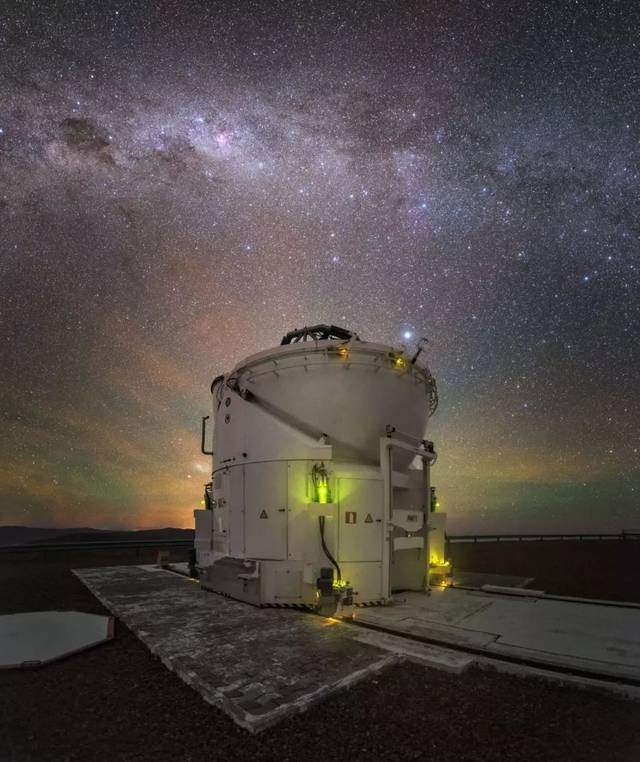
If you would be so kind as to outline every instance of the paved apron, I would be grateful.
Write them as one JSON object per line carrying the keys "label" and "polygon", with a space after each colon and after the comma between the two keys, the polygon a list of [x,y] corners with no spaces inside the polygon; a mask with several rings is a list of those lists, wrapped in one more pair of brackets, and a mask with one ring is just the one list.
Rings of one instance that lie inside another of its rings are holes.
{"label": "paved apron", "polygon": [[76,575],[108,609],[125,623],[165,665],[198,691],[206,701],[222,709],[244,728],[256,732],[306,708],[333,691],[353,684],[401,658],[396,653],[357,639],[351,631],[356,629],[321,617],[286,609],[261,609],[202,590],[196,582],[179,575],[132,566],[74,570]]}

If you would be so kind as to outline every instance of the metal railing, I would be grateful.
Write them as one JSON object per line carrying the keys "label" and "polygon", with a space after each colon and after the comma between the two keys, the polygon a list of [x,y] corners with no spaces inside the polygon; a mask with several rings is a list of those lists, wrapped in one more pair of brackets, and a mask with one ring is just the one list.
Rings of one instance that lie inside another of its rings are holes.
{"label": "metal railing", "polygon": [[547,541],[557,541],[576,540],[580,541],[599,540],[615,540],[619,541],[632,540],[640,540],[640,532],[628,532],[624,531],[617,533],[540,533],[518,534],[489,534],[467,535],[446,535],[446,541],[453,543],[512,542]]}
{"label": "metal railing", "polygon": [[[9,553],[80,550],[128,549],[171,548],[192,548],[195,540],[178,538],[177,539],[139,540],[121,540],[46,542],[12,545],[0,545],[0,553]],[[446,535],[446,541],[452,543],[479,543],[549,541],[557,541],[576,540],[580,541],[599,540],[615,540],[619,541],[634,540],[640,540],[640,532],[631,532],[623,531],[619,533],[549,533],[503,534]]]}
{"label": "metal railing", "polygon": [[190,548],[194,545],[194,539],[163,539],[153,540],[146,539],[142,540],[111,540],[85,541],[45,542],[26,544],[0,546],[0,553],[10,553],[77,550],[81,551],[85,550],[124,549],[135,549]]}

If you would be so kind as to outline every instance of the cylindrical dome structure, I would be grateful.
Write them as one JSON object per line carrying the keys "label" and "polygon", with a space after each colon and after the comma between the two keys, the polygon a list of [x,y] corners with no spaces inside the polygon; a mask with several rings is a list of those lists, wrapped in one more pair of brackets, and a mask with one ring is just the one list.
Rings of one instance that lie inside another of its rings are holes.
{"label": "cylindrical dome structure", "polygon": [[436,459],[432,445],[425,440],[427,423],[437,404],[436,382],[425,364],[420,362],[421,347],[410,357],[403,348],[363,341],[354,332],[326,324],[291,332],[284,337],[280,346],[249,356],[212,383],[214,429],[212,481],[205,494],[205,511],[196,511],[196,548],[203,586],[260,605],[314,605],[318,595],[331,597],[334,583],[343,599],[351,589],[355,603],[387,602],[393,589],[424,589],[428,563],[429,465]]}
{"label": "cylindrical dome structure", "polygon": [[[234,448],[238,439],[234,433],[227,437],[227,428],[235,429],[233,419],[225,404],[231,406],[234,393],[268,411],[271,415],[316,439],[326,435],[326,443],[332,445],[334,459],[375,465],[379,460],[379,439],[392,426],[418,441],[424,439],[428,420],[437,405],[436,382],[426,366],[412,361],[400,348],[362,341],[352,334],[348,339],[334,337],[317,340],[310,339],[287,344],[255,354],[238,363],[228,376],[219,378],[214,386],[215,433],[214,450],[219,462],[226,462],[235,455]],[[393,463],[397,470],[407,469],[412,457],[408,454],[398,454]],[[271,459],[273,452],[250,454],[250,460]]]}

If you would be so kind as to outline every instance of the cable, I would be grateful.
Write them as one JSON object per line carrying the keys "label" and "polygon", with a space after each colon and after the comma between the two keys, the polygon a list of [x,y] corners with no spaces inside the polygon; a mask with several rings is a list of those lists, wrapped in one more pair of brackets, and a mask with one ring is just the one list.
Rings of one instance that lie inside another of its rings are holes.
{"label": "cable", "polygon": [[341,572],[340,567],[337,562],[328,549],[325,540],[324,532],[325,524],[325,516],[321,515],[319,517],[319,522],[321,542],[322,548],[325,554],[328,559],[336,569],[337,573],[337,580],[341,582]]}

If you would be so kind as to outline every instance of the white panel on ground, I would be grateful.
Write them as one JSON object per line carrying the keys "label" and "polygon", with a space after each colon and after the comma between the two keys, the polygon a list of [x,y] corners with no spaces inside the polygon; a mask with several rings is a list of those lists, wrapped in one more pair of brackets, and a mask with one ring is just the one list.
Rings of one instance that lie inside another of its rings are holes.
{"label": "white panel on ground", "polygon": [[245,552],[248,557],[259,559],[287,559],[287,461],[255,463],[245,466]]}
{"label": "white panel on ground", "polygon": [[0,616],[0,668],[37,666],[83,650],[113,638],[113,621],[111,617],[71,611],[40,611]]}

